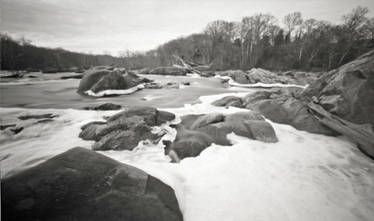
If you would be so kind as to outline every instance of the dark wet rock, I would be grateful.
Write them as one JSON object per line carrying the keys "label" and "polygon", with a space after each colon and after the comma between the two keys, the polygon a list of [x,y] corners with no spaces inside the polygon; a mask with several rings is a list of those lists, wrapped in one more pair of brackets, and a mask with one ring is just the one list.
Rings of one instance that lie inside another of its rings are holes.
{"label": "dark wet rock", "polygon": [[[96,139],[98,140],[92,147],[93,150],[131,150],[135,148],[138,144],[141,141],[149,139],[150,140],[154,140],[158,138],[158,135],[151,133],[151,127],[144,122],[142,118],[137,118],[138,120],[131,125],[125,123],[123,124],[116,124],[113,126],[110,125],[99,130],[98,134]],[[135,117],[130,118],[135,120]]]}
{"label": "dark wet rock", "polygon": [[89,90],[95,93],[106,90],[122,90],[134,87],[142,83],[150,82],[150,79],[142,78],[134,74],[130,74],[120,70],[88,70],[84,75],[79,85],[78,89],[78,93],[84,93]]}
{"label": "dark wet rock", "polygon": [[192,83],[189,82],[182,82],[183,85],[188,86]]}
{"label": "dark wet rock", "polygon": [[81,127],[82,131],[78,136],[85,140],[93,140],[97,142],[91,147],[95,150],[131,150],[137,146],[140,141],[149,140],[153,142],[158,142],[160,137],[165,134],[153,134],[151,131],[153,126],[158,126],[174,119],[176,115],[165,111],[157,110],[156,108],[148,107],[132,107],[128,109],[109,117],[106,122],[91,122]]}
{"label": "dark wet rock", "polygon": [[17,134],[24,130],[24,127],[18,126],[11,128],[8,129],[11,131],[15,134]]}
{"label": "dark wet rock", "polygon": [[83,93],[89,90],[103,77],[112,72],[110,71],[104,70],[98,71],[88,70],[84,75],[79,85],[78,90],[79,93]]}
{"label": "dark wet rock", "polygon": [[14,127],[17,125],[15,124],[3,124],[5,125],[0,125],[0,130],[4,130],[8,128]]}
{"label": "dark wet rock", "polygon": [[39,115],[23,115],[18,117],[18,119],[22,120],[37,119],[51,119],[57,117],[58,117],[58,115],[52,114],[41,114]]}
{"label": "dark wet rock", "polygon": [[242,108],[243,107],[243,103],[241,98],[233,96],[227,96],[223,98],[216,101],[212,103],[212,105],[217,106],[221,106],[226,107],[230,106]]}
{"label": "dark wet rock", "polygon": [[97,221],[106,220],[110,221],[114,220],[165,221],[183,220],[174,192],[169,186],[139,169],[118,162],[95,152],[82,148],[75,148],[56,156],[37,166],[1,180],[2,204],[2,220],[88,220]]}
{"label": "dark wet rock", "polygon": [[346,120],[359,124],[368,123],[374,126],[374,50],[373,50],[346,64],[336,69],[324,74],[308,87],[306,89],[302,94],[302,99],[312,100],[313,97],[328,111]]}
{"label": "dark wet rock", "polygon": [[98,80],[90,89],[91,91],[95,93],[106,90],[115,89],[113,90],[126,89],[132,87],[130,86],[129,86],[123,77],[121,72],[117,71],[113,72],[111,72],[107,74]]}
{"label": "dark wet rock", "polygon": [[180,84],[176,82],[170,82],[166,83],[164,86],[163,84],[163,88],[168,88],[171,89],[169,88],[178,89],[180,88]]}
{"label": "dark wet rock", "polygon": [[39,120],[35,123],[40,124],[49,123],[55,121],[52,119],[42,119],[40,120]]}
{"label": "dark wet rock", "polygon": [[103,103],[105,104],[96,105],[98,106],[85,107],[82,109],[87,110],[118,110],[122,108],[122,106],[117,104],[109,103]]}
{"label": "dark wet rock", "polygon": [[264,118],[258,113],[250,111],[246,111],[227,115],[225,116],[221,114],[189,115],[183,116],[180,124],[176,126],[177,132],[177,136],[173,143],[167,145],[166,153],[176,162],[177,162],[181,159],[188,157],[194,157],[200,154],[204,149],[208,147],[213,143],[228,146],[232,145],[230,141],[226,138],[228,134],[233,133],[237,135],[246,137],[250,139],[254,139],[265,142],[277,142],[278,140],[274,130],[270,124],[264,120]]}
{"label": "dark wet rock", "polygon": [[61,76],[60,79],[82,79],[83,78],[83,74],[73,74],[75,75],[71,75]]}

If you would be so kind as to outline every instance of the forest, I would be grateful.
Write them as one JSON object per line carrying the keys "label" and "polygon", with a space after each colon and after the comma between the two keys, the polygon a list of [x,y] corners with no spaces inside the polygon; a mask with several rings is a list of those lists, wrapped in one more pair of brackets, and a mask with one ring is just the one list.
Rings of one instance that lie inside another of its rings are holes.
{"label": "forest", "polygon": [[23,70],[32,71],[55,72],[59,72],[75,70],[83,70],[93,66],[112,65],[123,66],[123,59],[122,59],[108,55],[95,55],[73,52],[65,50],[61,48],[54,49],[34,46],[27,39],[23,38],[16,40],[5,34],[1,34],[1,70]]}
{"label": "forest", "polygon": [[358,56],[374,48],[374,17],[368,17],[369,8],[358,6],[349,13],[343,15],[341,24],[333,24],[328,21],[318,20],[311,18],[305,19],[300,12],[290,13],[280,20],[270,14],[257,13],[251,16],[242,18],[241,22],[233,22],[221,20],[211,21],[202,32],[170,41],[152,50],[145,52],[122,51],[118,57],[106,55],[91,55],[72,52],[61,49],[52,49],[36,47],[25,40],[15,40],[6,35],[1,34],[1,69],[16,70],[54,68],[61,69],[75,67],[86,67],[100,65],[110,65],[121,66],[131,69],[136,69],[148,67],[169,66],[173,64],[173,55],[177,55],[185,60],[198,64],[211,65],[211,70],[241,69],[245,70],[255,67],[259,67],[271,70],[287,70],[292,69],[317,71],[334,69],[354,59]]}

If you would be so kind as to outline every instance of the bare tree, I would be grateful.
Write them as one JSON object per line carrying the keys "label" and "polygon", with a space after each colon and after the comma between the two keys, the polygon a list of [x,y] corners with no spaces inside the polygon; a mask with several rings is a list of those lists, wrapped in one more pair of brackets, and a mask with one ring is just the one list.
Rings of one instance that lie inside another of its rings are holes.
{"label": "bare tree", "polygon": [[292,32],[296,30],[299,26],[300,27],[303,21],[302,16],[300,12],[294,12],[289,14],[284,17],[283,22],[285,25],[289,35],[292,36]]}

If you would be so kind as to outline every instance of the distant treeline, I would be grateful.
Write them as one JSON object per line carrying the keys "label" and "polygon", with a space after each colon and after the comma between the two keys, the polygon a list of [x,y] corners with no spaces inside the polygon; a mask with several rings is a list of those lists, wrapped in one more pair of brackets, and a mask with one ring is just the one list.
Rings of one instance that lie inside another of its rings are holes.
{"label": "distant treeline", "polygon": [[24,40],[15,40],[6,35],[1,35],[1,68],[9,70],[42,69],[64,69],[74,67],[81,68],[100,65],[112,65],[121,66],[132,69],[161,66],[169,66],[173,64],[173,55],[177,55],[188,61],[200,64],[211,64],[213,70],[240,69],[246,70],[255,67],[259,67],[272,70],[302,69],[307,70],[330,70],[350,61],[362,54],[374,48],[374,18],[367,18],[368,9],[364,7],[357,7],[347,14],[342,16],[342,23],[337,25],[324,21],[313,19],[303,19],[300,12],[291,13],[282,18],[283,25],[281,29],[278,20],[271,14],[256,14],[249,17],[245,17],[239,22],[231,22],[220,20],[210,22],[202,33],[195,34],[170,41],[153,50],[144,53],[122,52],[119,57],[104,55],[91,55],[72,52],[61,49],[53,49],[37,47]]}
{"label": "distant treeline", "polygon": [[254,67],[260,67],[274,70],[297,69],[312,70],[329,70],[337,67],[352,60],[363,53],[374,48],[374,18],[367,18],[368,9],[364,7],[357,7],[347,14],[342,16],[342,24],[334,25],[327,21],[322,21],[314,19],[303,19],[300,12],[289,13],[282,20],[284,29],[280,27],[277,19],[272,14],[256,14],[249,17],[245,17],[239,22],[229,22],[221,20],[214,21],[208,24],[202,33],[170,41],[154,50],[144,53],[122,53],[126,66],[136,68],[155,66],[165,66],[173,64],[173,54],[178,55],[188,61],[192,61],[199,64],[212,64],[214,69],[218,70],[227,69],[248,69]]}
{"label": "distant treeline", "polygon": [[53,49],[33,46],[28,40],[22,39],[17,40],[13,39],[9,36],[4,34],[0,34],[1,40],[1,70],[23,70],[36,71],[40,70],[48,72],[65,71],[76,69],[81,70],[86,69],[92,66],[112,65],[123,66],[123,59],[107,55],[93,55],[73,52],[62,49]]}

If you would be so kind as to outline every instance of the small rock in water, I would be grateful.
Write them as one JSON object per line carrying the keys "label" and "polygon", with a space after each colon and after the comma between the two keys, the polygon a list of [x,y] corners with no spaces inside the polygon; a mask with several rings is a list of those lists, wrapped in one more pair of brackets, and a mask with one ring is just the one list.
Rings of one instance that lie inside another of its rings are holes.
{"label": "small rock in water", "polygon": [[58,115],[50,114],[42,114],[38,115],[23,115],[18,117],[18,119],[22,120],[37,119],[49,118],[50,119],[57,117],[58,117]]}
{"label": "small rock in water", "polygon": [[10,127],[14,127],[17,125],[15,124],[7,124],[5,125],[0,125],[0,130],[5,130],[5,129]]}
{"label": "small rock in water", "polygon": [[103,103],[105,104],[101,104],[97,106],[87,107],[82,108],[85,110],[118,110],[122,108],[122,106],[120,105],[115,104],[111,103]]}

